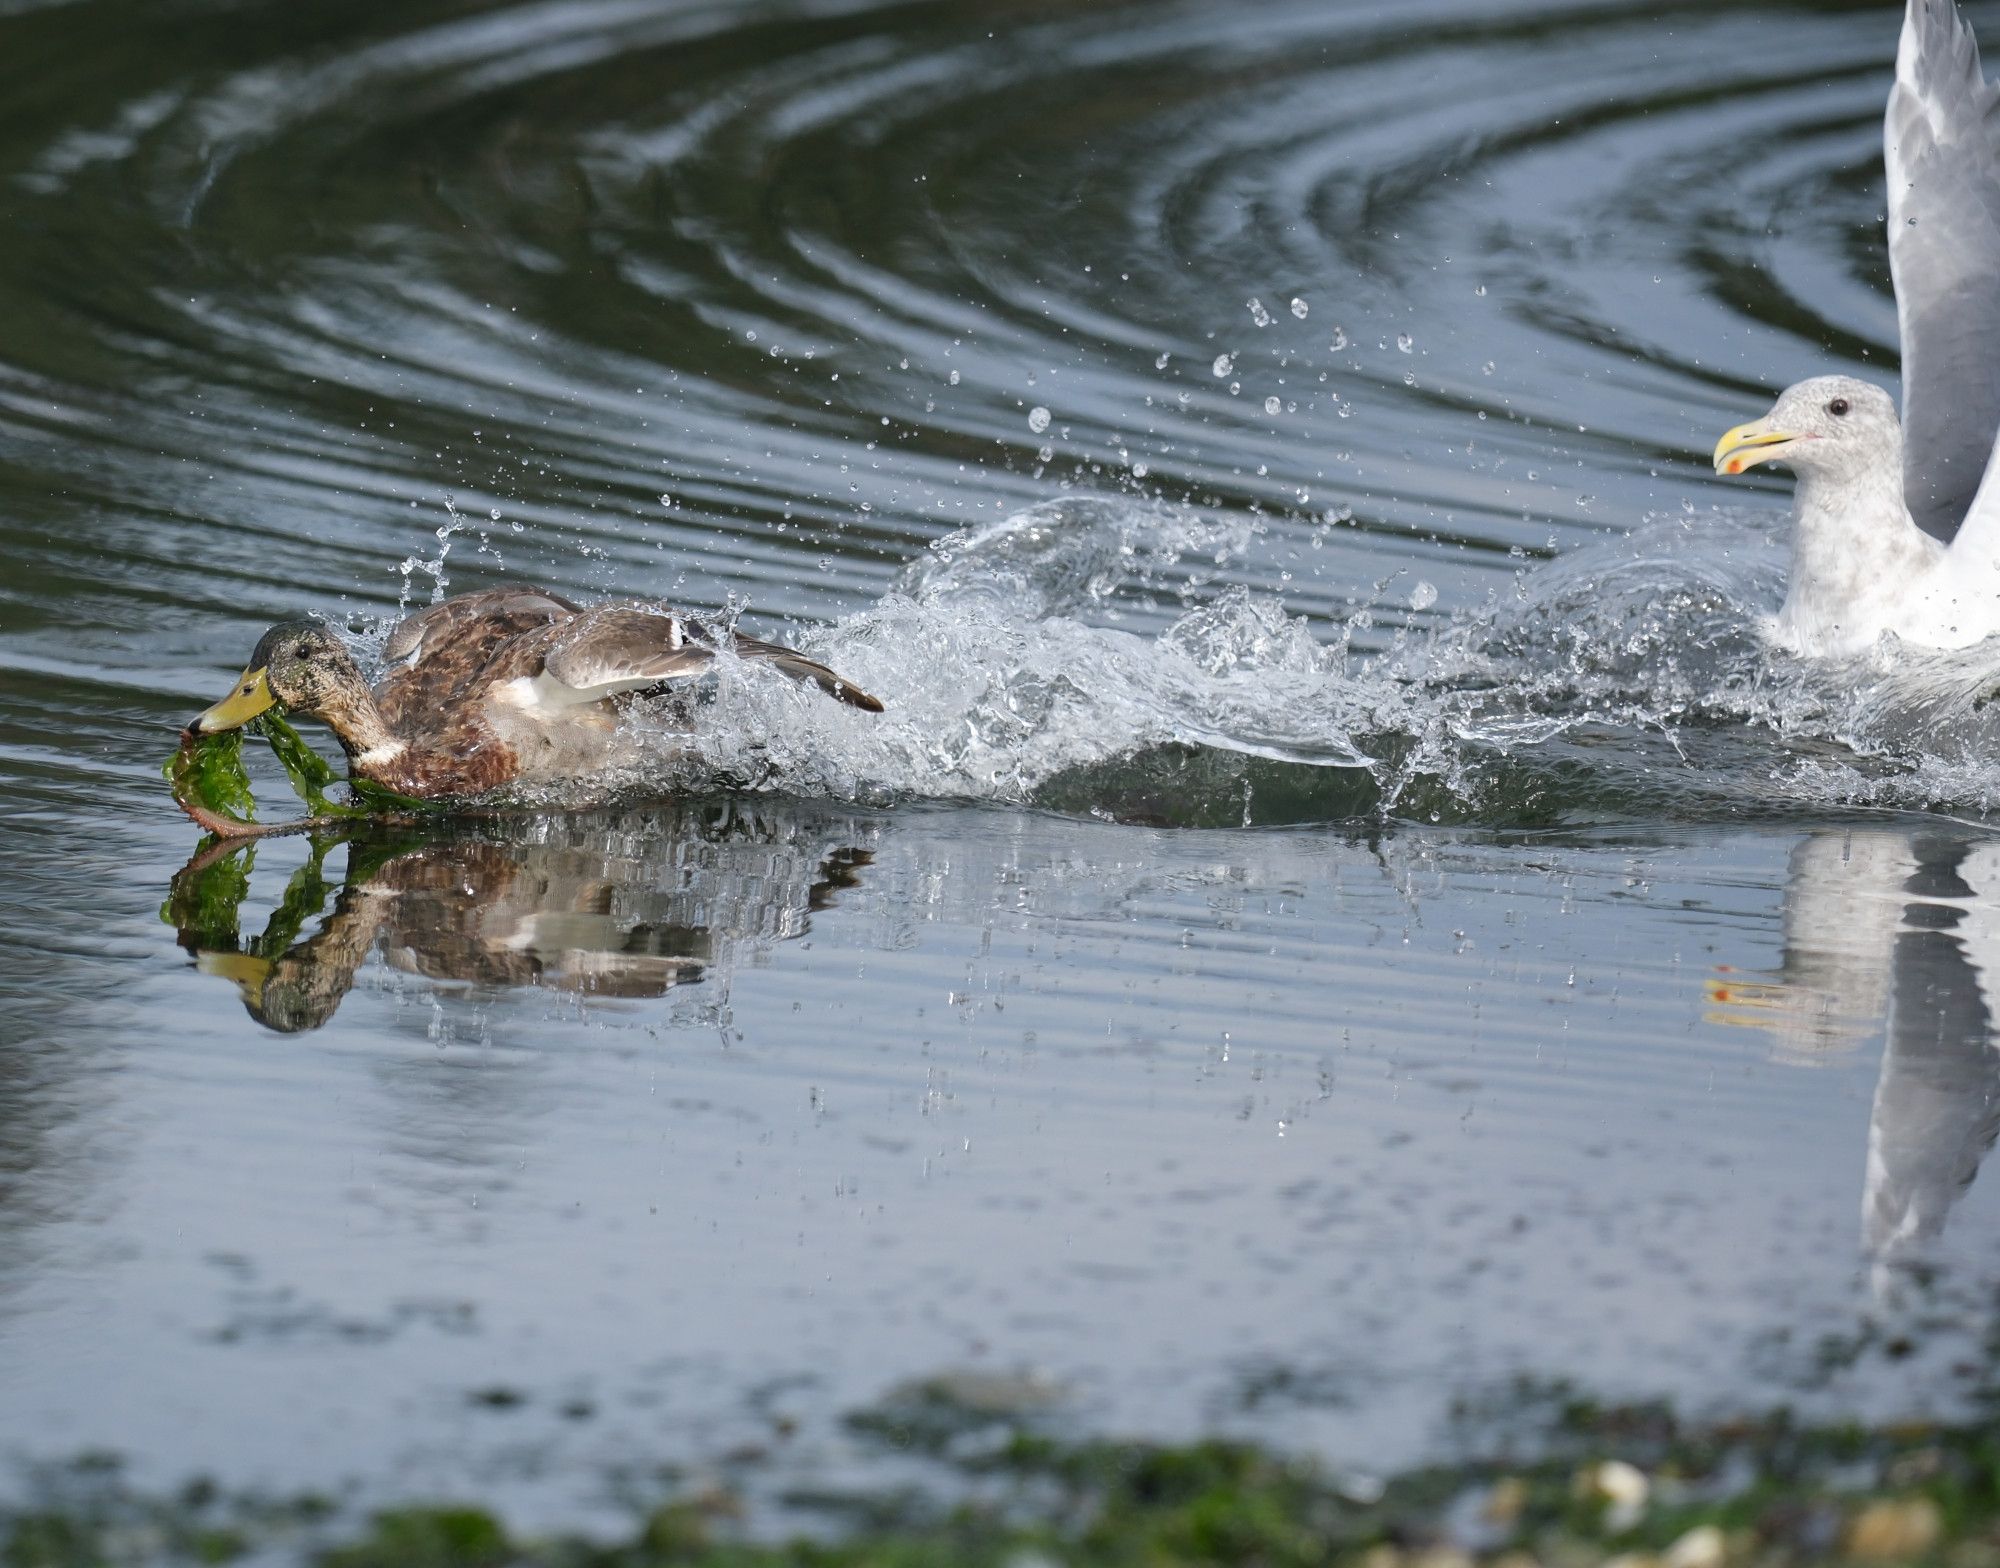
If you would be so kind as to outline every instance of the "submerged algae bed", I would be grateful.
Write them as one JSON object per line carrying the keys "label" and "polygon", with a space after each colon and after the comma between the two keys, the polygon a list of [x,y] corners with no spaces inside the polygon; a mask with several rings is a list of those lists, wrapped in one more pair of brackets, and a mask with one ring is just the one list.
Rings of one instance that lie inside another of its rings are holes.
{"label": "submerged algae bed", "polygon": [[252,1498],[197,1484],[172,1497],[147,1497],[123,1486],[116,1463],[84,1461],[45,1476],[41,1503],[0,1519],[0,1562],[11,1568],[73,1568],[161,1562],[304,1561],[335,1568],[643,1568],[656,1564],[914,1568],[1169,1568],[1199,1564],[1442,1568],[1619,1563],[1626,1568],[1704,1568],[1836,1560],[1882,1563],[2000,1564],[2000,1432],[1991,1426],[1806,1427],[1780,1413],[1728,1425],[1687,1425],[1662,1407],[1601,1407],[1560,1394],[1524,1395],[1549,1420],[1534,1456],[1430,1466],[1384,1480],[1338,1473],[1243,1443],[1066,1442],[968,1410],[939,1389],[920,1389],[900,1404],[854,1417],[850,1425],[886,1450],[932,1455],[941,1485],[877,1493],[796,1492],[787,1503],[832,1525],[777,1541],[745,1531],[741,1498],[727,1481],[688,1484],[613,1538],[514,1535],[496,1514],[478,1506],[401,1507],[356,1522],[325,1497]]}

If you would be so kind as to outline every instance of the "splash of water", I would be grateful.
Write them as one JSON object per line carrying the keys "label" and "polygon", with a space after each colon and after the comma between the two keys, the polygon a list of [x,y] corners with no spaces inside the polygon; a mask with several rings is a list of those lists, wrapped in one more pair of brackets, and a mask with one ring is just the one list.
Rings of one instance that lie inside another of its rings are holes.
{"label": "splash of water", "polygon": [[[1986,763],[2000,720],[1987,714],[1994,679],[1975,662],[1890,648],[1841,668],[1805,666],[1771,651],[1759,627],[1782,593],[1782,548],[1769,518],[1675,516],[1518,575],[1488,602],[1432,627],[1376,640],[1366,613],[1329,629],[1288,614],[1278,599],[1212,580],[1255,545],[1257,526],[1246,519],[1108,497],[1065,497],[940,541],[873,607],[809,634],[802,647],[885,699],[886,713],[866,716],[727,656],[689,731],[633,715],[634,752],[620,768],[534,802],[567,805],[743,784],[857,802],[968,798],[1214,821],[1222,807],[1248,821],[1367,813],[1520,824],[1611,815],[1772,811],[1792,806],[2000,806],[2000,779]],[[1164,630],[1127,629],[1141,609]]]}

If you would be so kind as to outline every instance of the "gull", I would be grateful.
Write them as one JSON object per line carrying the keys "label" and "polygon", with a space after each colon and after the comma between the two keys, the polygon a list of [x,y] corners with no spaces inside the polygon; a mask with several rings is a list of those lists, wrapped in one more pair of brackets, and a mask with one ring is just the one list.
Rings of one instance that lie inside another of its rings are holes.
{"label": "gull", "polygon": [[1779,646],[1808,657],[1845,657],[1866,651],[1888,633],[1907,644],[1936,649],[1964,649],[2000,632],[2000,462],[1994,461],[2000,415],[2000,92],[1982,73],[1977,45],[1954,0],[1908,0],[1885,124],[1889,249],[1902,350],[1904,417],[1886,390],[1847,376],[1819,376],[1786,389],[1766,417],[1728,430],[1714,449],[1716,471],[1732,475],[1769,461],[1789,466],[1797,478],[1788,594],[1769,631]]}

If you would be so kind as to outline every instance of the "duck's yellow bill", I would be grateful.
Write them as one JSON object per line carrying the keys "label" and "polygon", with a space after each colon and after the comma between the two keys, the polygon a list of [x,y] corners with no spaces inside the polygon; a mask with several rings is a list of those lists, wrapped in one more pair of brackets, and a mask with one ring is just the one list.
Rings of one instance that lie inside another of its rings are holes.
{"label": "duck's yellow bill", "polygon": [[274,706],[276,700],[269,687],[266,669],[245,670],[229,695],[206,710],[195,719],[191,727],[197,734],[213,734],[241,727]]}
{"label": "duck's yellow bill", "polygon": [[197,954],[196,967],[200,973],[222,977],[233,981],[239,988],[247,1004],[254,1008],[261,1005],[262,994],[273,966],[271,960],[240,952],[230,953],[203,951]]}
{"label": "duck's yellow bill", "polygon": [[1717,472],[1732,475],[1741,474],[1749,467],[1777,456],[1775,449],[1797,440],[1795,433],[1773,429],[1760,421],[1734,427],[1723,435],[1714,449],[1713,463]]}

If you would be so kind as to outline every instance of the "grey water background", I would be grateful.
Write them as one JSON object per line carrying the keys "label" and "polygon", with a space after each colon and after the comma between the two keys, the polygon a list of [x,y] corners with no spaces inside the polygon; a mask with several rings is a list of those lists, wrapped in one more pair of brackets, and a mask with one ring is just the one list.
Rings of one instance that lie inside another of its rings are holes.
{"label": "grey water background", "polygon": [[[1706,1409],[1943,1414],[1992,1382],[1994,1043],[2000,841],[1981,824],[1995,777],[1959,722],[1883,723],[1875,694],[1774,665],[1752,635],[1782,557],[1782,485],[1720,486],[1706,449],[1787,380],[1835,366],[1894,375],[1878,134],[1897,21],[1887,5],[1375,3],[187,4],[0,3],[0,1450],[22,1462],[111,1450],[144,1478],[502,1497],[517,1515],[572,1518],[667,1467],[757,1450],[798,1476],[874,1474],[840,1415],[927,1377],[1080,1428],[1149,1436],[1238,1431],[1370,1472],[1476,1444],[1523,1379]],[[222,689],[265,624],[317,612],[366,632],[432,592],[517,577],[584,592],[655,592],[823,647],[890,703],[880,726],[746,682],[726,689],[687,801],[657,789],[326,849],[285,840],[204,868],[158,777],[175,726]]]}

